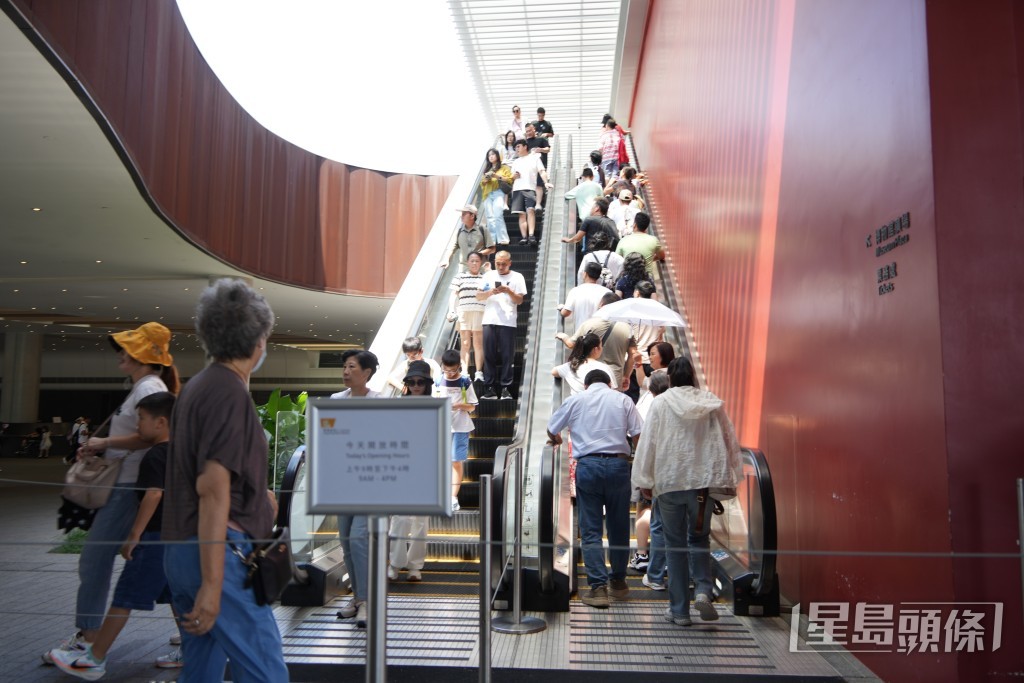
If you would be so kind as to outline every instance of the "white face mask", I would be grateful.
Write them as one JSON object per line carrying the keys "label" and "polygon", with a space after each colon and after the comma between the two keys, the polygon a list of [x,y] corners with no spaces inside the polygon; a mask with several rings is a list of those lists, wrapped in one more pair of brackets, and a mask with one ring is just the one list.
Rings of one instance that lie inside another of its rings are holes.
{"label": "white face mask", "polygon": [[267,357],[267,350],[265,345],[260,358],[254,366],[251,372],[254,373],[260,369]]}

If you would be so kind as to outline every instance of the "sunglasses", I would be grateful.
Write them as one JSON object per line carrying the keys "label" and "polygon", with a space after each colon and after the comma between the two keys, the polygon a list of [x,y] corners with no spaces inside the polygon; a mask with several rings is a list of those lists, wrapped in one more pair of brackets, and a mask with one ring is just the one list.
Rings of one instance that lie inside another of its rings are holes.
{"label": "sunglasses", "polygon": [[423,387],[428,385],[428,381],[423,379],[413,379],[409,380],[404,380],[405,386],[412,387]]}
{"label": "sunglasses", "polygon": [[520,113],[520,109],[513,109],[513,113]]}

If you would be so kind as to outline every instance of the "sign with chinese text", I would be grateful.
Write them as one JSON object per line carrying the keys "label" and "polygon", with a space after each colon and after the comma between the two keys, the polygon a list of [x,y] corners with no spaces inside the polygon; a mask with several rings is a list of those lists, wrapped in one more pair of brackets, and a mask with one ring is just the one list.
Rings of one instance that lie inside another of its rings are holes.
{"label": "sign with chinese text", "polygon": [[451,412],[448,400],[424,397],[404,397],[388,399],[351,398],[343,399],[316,398],[308,402],[307,428],[309,479],[309,513],[437,515],[451,513]]}

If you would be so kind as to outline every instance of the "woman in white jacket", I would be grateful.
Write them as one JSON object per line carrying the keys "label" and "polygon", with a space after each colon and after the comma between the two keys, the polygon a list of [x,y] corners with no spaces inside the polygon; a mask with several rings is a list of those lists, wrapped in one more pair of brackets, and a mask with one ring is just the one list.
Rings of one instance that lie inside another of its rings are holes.
{"label": "woman in white jacket", "polygon": [[[656,498],[664,528],[668,561],[668,582],[670,606],[665,613],[666,620],[689,627],[689,590],[691,561],[695,586],[694,605],[703,620],[712,621],[719,617],[711,601],[712,587],[709,535],[712,510],[708,494],[710,488],[736,487],[740,465],[739,448],[733,426],[723,409],[723,401],[710,392],[697,388],[693,366],[688,358],[678,357],[669,364],[668,371],[672,388],[653,400],[636,451],[631,482],[646,496]],[[690,558],[689,547],[697,551]]]}

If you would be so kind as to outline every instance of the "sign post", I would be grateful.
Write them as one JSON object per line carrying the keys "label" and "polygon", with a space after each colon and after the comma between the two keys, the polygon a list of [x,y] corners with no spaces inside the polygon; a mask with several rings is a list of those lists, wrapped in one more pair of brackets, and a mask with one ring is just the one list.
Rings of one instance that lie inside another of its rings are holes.
{"label": "sign post", "polygon": [[307,459],[309,470],[308,513],[367,515],[370,547],[369,568],[366,681],[386,682],[387,515],[451,515],[451,411],[449,398],[404,397],[388,399],[349,398],[345,399],[315,398],[307,403]]}

